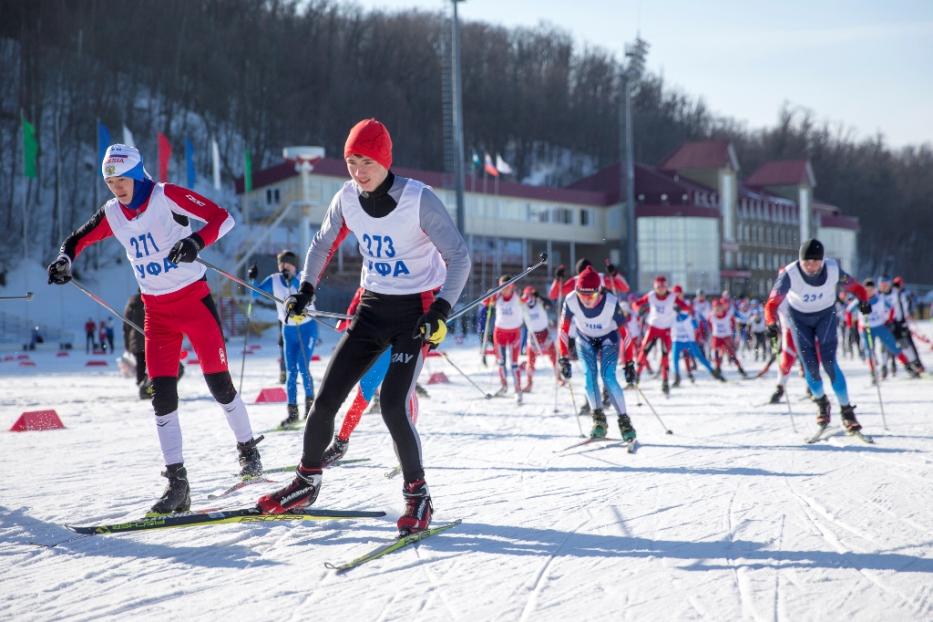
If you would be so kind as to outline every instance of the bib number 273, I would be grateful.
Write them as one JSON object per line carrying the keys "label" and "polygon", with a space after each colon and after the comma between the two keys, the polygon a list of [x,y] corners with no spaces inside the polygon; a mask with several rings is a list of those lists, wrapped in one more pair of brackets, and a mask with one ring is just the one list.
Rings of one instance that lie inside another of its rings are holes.
{"label": "bib number 273", "polygon": [[366,246],[367,254],[370,258],[368,268],[382,276],[396,276],[411,274],[403,260],[385,261],[373,260],[385,258],[390,259],[396,256],[396,250],[391,237],[387,235],[371,234],[366,233],[362,237],[362,241]]}

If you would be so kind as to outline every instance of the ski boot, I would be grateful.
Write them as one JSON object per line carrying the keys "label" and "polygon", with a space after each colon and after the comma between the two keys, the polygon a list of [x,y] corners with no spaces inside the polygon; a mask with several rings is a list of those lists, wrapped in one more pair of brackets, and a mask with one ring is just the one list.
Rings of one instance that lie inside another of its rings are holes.
{"label": "ski boot", "polygon": [[687,375],[688,377],[691,383],[691,384],[695,384],[695,378],[692,372],[688,370]]}
{"label": "ski boot", "polygon": [[260,455],[256,447],[265,437],[261,435],[242,443],[237,443],[237,448],[239,455],[239,463],[241,467],[240,477],[244,479],[251,479],[262,475],[263,469],[261,462]]}
{"label": "ski boot", "polygon": [[413,482],[407,483],[403,486],[403,494],[406,505],[405,511],[397,521],[397,526],[400,537],[423,531],[429,527],[433,512],[433,506],[428,487],[423,478]]}
{"label": "ski boot", "polygon": [[307,469],[300,464],[296,470],[296,475],[290,484],[268,495],[261,496],[257,503],[258,509],[265,514],[283,514],[293,510],[300,510],[313,504],[319,494],[322,483],[322,470],[318,468]]}
{"label": "ski boot", "polygon": [[281,421],[279,427],[285,429],[290,428],[299,422],[298,414],[298,408],[297,404],[287,404],[287,417]]}
{"label": "ski boot", "polygon": [[286,374],[285,370],[280,370],[279,375],[279,384],[285,384],[286,380]]}
{"label": "ski boot", "polygon": [[529,377],[528,376],[527,383],[521,390],[522,393],[530,393],[532,390],[533,385],[533,381],[531,377]]}
{"label": "ski boot", "polygon": [[663,394],[668,397],[670,396],[670,388],[668,382],[666,378],[662,380],[662,382],[661,389]]}
{"label": "ski boot", "polygon": [[632,425],[629,416],[623,413],[618,416],[618,423],[621,436],[623,441],[632,442],[636,439],[636,431]]}
{"label": "ski boot", "polygon": [[680,387],[681,382],[681,378],[679,374],[675,374],[675,379],[672,385],[675,388]]}
{"label": "ski boot", "polygon": [[494,394],[494,396],[499,397],[507,395],[508,387],[507,385],[503,383],[500,387]]}
{"label": "ski boot", "polygon": [[578,416],[583,416],[591,414],[590,405],[589,407],[588,401],[584,401],[584,402],[580,409],[578,413]]}
{"label": "ski boot", "polygon": [[712,374],[713,378],[714,378],[719,381],[724,383],[727,381],[726,380],[723,375],[721,370],[722,369],[717,367],[713,370]]}
{"label": "ski boot", "polygon": [[160,499],[152,507],[146,516],[153,516],[169,514],[177,512],[187,512],[190,508],[190,490],[185,467],[181,462],[177,464],[167,465],[161,476],[168,478],[168,484]]}
{"label": "ski boot", "polygon": [[418,383],[416,383],[415,388],[416,393],[419,397],[426,398],[430,398],[428,391],[424,388]]}
{"label": "ski boot", "polygon": [[339,435],[335,435],[333,442],[326,448],[322,458],[322,465],[324,468],[328,468],[341,459],[346,454],[349,443],[349,439],[345,440],[340,439]]}
{"label": "ski boot", "polygon": [[748,379],[748,375],[747,373],[741,365],[738,365],[738,370],[740,374],[743,379]]}
{"label": "ski boot", "polygon": [[830,414],[831,410],[831,406],[828,398],[825,394],[817,399],[815,401],[818,406],[819,412],[817,419],[817,424],[822,427],[828,426],[831,418]]}
{"label": "ski boot", "polygon": [[594,409],[592,412],[592,418],[593,422],[590,434],[590,438],[601,439],[606,437],[608,430],[607,420],[602,409]]}
{"label": "ski boot", "polygon": [[908,363],[905,367],[907,372],[910,377],[915,379],[921,377],[921,371],[919,368],[919,366],[914,363]]}
{"label": "ski boot", "polygon": [[861,430],[862,427],[855,417],[854,409],[854,405],[846,405],[841,407],[842,424],[848,434],[852,435]]}
{"label": "ski boot", "polygon": [[781,402],[784,395],[784,385],[778,384],[775,390],[770,399],[769,404],[777,404]]}
{"label": "ski boot", "polygon": [[375,393],[370,403],[369,407],[366,411],[367,414],[381,414],[381,407],[379,395],[378,393]]}
{"label": "ski boot", "polygon": [[883,364],[881,368],[881,378],[882,380],[886,380],[888,375],[888,369],[886,364]]}
{"label": "ski boot", "polygon": [[312,396],[306,396],[305,400],[305,404],[304,417],[306,420],[309,415],[311,409],[315,398]]}

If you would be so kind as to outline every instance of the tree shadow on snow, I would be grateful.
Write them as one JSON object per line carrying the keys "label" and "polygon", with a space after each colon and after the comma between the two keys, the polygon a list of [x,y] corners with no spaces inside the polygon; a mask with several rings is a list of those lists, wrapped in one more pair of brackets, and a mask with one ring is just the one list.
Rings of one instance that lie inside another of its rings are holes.
{"label": "tree shadow on snow", "polygon": [[637,537],[571,533],[555,530],[465,522],[442,537],[429,539],[420,545],[441,553],[479,552],[502,555],[555,556],[574,558],[664,558],[689,562],[679,568],[690,571],[701,571],[737,568],[762,569],[816,569],[885,570],[926,573],[933,573],[933,559],[894,553],[869,553],[767,549],[768,543],[744,540],[704,541],[655,540]]}
{"label": "tree shadow on snow", "polygon": [[[59,524],[48,522],[29,516],[24,508],[13,510],[0,505],[0,532],[4,532],[3,542],[30,546],[45,547],[49,550],[71,553],[82,556],[99,556],[136,559],[147,558],[169,560],[192,566],[211,568],[241,568],[247,566],[279,566],[277,562],[263,559],[249,547],[232,544],[219,545],[215,542],[201,546],[179,546],[145,543],[138,537],[146,533],[82,536],[71,531]],[[196,534],[192,533],[189,542],[197,542]],[[271,527],[268,525],[257,526],[261,529]]]}

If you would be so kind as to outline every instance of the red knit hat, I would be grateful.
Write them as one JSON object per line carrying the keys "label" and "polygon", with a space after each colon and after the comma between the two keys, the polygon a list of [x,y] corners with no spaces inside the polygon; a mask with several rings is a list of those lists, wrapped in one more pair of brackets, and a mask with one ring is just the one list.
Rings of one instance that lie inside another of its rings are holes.
{"label": "red knit hat", "polygon": [[679,293],[683,293],[683,289],[681,285],[677,284],[672,288],[673,293],[677,294]]}
{"label": "red knit hat", "polygon": [[359,121],[350,131],[345,144],[344,157],[357,154],[370,158],[388,169],[392,166],[392,140],[386,127],[374,118]]}
{"label": "red knit hat", "polygon": [[575,289],[579,291],[588,292],[598,291],[602,283],[601,276],[588,265],[576,278]]}
{"label": "red knit hat", "polygon": [[665,276],[661,275],[658,275],[654,280],[654,285],[656,286],[662,284],[667,284],[667,280]]}

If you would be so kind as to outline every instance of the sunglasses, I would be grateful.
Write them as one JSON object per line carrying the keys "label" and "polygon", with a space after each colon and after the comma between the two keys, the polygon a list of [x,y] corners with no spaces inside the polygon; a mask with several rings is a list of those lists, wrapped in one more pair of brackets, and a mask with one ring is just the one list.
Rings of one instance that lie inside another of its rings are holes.
{"label": "sunglasses", "polygon": [[598,290],[590,292],[582,291],[578,290],[576,293],[579,298],[591,301],[597,299],[600,294]]}

